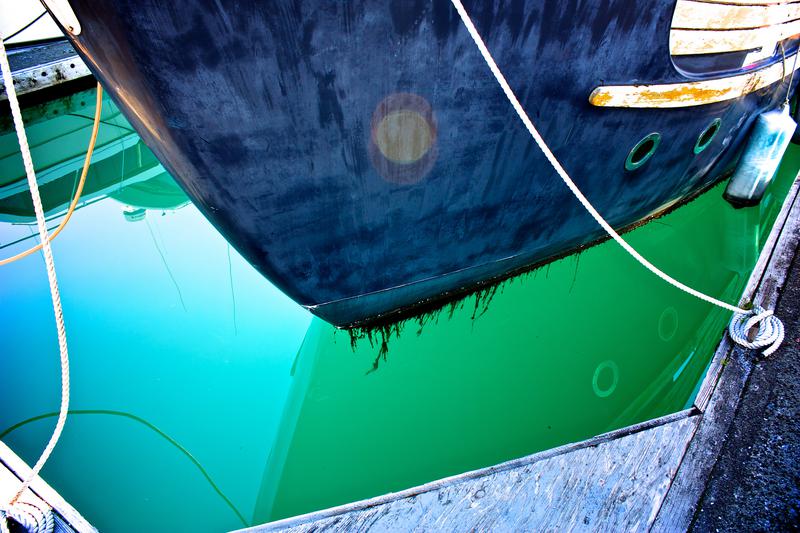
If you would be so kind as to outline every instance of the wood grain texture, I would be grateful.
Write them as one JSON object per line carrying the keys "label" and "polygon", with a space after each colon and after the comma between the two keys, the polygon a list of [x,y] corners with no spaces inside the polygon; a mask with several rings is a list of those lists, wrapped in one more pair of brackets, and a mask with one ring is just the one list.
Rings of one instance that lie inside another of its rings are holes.
{"label": "wood grain texture", "polygon": [[[652,532],[684,531],[690,525],[710,474],[715,464],[739,402],[743,388],[752,368],[752,355],[739,347],[732,347],[726,336],[717,351],[695,404],[705,412],[695,435],[687,450],[683,461],[653,525]],[[784,206],[776,221],[745,291],[745,300],[749,292],[753,298],[767,308],[774,308],[800,240],[800,201],[798,197],[798,182],[794,183]]]}
{"label": "wood grain texture", "polygon": [[[13,72],[17,96],[92,75],[87,66],[79,56],[75,55],[57,61]],[[7,100],[4,83],[0,82],[0,101]]]}
{"label": "wood grain texture", "polygon": [[645,531],[654,518],[698,421],[697,416],[684,416],[660,425],[592,446],[554,455],[532,463],[447,484],[426,491],[370,505],[369,501],[358,508],[324,511],[252,528],[246,531],[278,531],[369,530],[378,531],[401,530],[529,530],[544,531],[568,529],[594,531],[599,529]]}
{"label": "wood grain texture", "polygon": [[[655,420],[486,469],[437,481],[414,489],[250,528],[242,531],[312,531],[350,529],[382,531],[395,530],[528,530],[532,531],[579,530],[685,531],[720,449],[751,366],[745,350],[733,349],[724,337],[698,396],[699,404],[703,406]],[[797,182],[791,188],[744,291],[743,300],[751,295],[766,307],[773,307],[800,239],[800,187]],[[730,355],[732,363],[723,362]]]}
{"label": "wood grain texture", "polygon": [[[48,504],[57,514],[57,522],[60,522],[61,531],[73,531],[79,533],[94,533],[98,531],[39,476],[32,483],[28,491],[33,493]],[[18,489],[22,479],[26,478],[30,472],[30,467],[7,446],[0,441],[0,498],[7,502]]]}
{"label": "wood grain texture", "polygon": [[720,53],[755,49],[764,46],[772,46],[773,51],[776,43],[793,35],[800,32],[800,21],[793,21],[788,23],[753,29],[731,30],[722,31],[716,30],[691,30],[673,29],[670,33],[670,50],[673,55],[686,55]]}
{"label": "wood grain texture", "polygon": [[[792,234],[792,228],[787,229],[787,224],[794,224],[792,214],[798,201],[798,194],[800,190],[800,182],[795,181],[787,194],[786,200],[775,220],[742,294],[738,304],[743,305],[755,299],[757,290],[761,287],[763,281],[774,258],[788,248],[793,249],[790,239]],[[723,369],[723,363],[731,354],[733,344],[729,337],[725,335],[717,348],[707,371],[706,376],[695,399],[694,405],[701,411],[705,411],[715,387]]]}
{"label": "wood grain texture", "polygon": [[753,5],[733,5],[690,0],[678,0],[672,22],[672,29],[701,29],[718,30],[749,29],[785,23],[800,19],[800,4],[777,4],[769,6]]}
{"label": "wood grain texture", "polygon": [[[0,497],[5,504],[15,493],[21,481],[9,470],[4,465],[0,464]],[[54,514],[55,522],[54,533],[76,533],[76,530],[69,525],[69,522],[64,519],[56,512]],[[29,489],[22,495],[21,502],[36,502],[35,498],[31,498],[32,494]]]}
{"label": "wood grain texture", "polygon": [[705,489],[706,482],[724,442],[725,436],[734,415],[740,394],[750,372],[750,366],[746,350],[736,349],[724,367],[722,376],[716,387],[713,398],[703,415],[699,426],[653,524],[651,531],[658,532],[686,531],[694,514],[696,505]]}

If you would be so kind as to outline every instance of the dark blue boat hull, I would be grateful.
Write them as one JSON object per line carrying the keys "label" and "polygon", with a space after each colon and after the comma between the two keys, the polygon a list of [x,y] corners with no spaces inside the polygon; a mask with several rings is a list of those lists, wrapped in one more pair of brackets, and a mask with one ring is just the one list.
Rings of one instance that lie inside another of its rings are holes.
{"label": "dark blue boat hull", "polygon": [[[315,2],[71,0],[83,32],[72,41],[145,141],[203,212],[246,258],[294,300],[335,325],[354,325],[467,289],[598,240],[603,234],[554,173],[511,108],[447,0]],[[629,226],[716,182],[732,165],[753,116],[784,98],[776,85],[727,102],[679,109],[610,109],[590,106],[588,96],[597,85],[687,81],[672,65],[668,44],[674,0],[515,0],[466,3],[478,28],[533,121],[585,194],[616,228]],[[662,135],[657,153],[641,168],[627,172],[624,162],[634,144],[653,131]],[[696,155],[692,150],[702,130],[718,117],[721,129],[707,149]],[[404,145],[396,136],[411,128],[411,140]]]}

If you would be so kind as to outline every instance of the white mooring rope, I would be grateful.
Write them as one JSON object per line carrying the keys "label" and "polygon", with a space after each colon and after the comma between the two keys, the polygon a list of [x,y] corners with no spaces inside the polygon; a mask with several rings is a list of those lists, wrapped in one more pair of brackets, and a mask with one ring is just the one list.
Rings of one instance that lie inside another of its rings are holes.
{"label": "white mooring rope", "polygon": [[23,482],[18,491],[8,503],[9,507],[2,514],[5,527],[5,515],[16,516],[20,504],[19,499],[39,473],[52,452],[60,436],[66,421],[69,402],[69,367],[67,343],[61,303],[58,285],[46,222],[24,126],[5,47],[0,34],[0,66],[13,118],[35,211],[40,240],[45,261],[57,329],[61,368],[61,402],[59,416],[54,431],[41,456],[33,467],[29,476]]}
{"label": "white mooring rope", "polygon": [[[761,354],[768,356],[776,351],[784,339],[784,327],[781,321],[774,316],[772,310],[765,310],[759,306],[755,306],[750,316],[739,313],[735,314],[729,325],[729,334],[736,343],[744,347],[755,350],[765,348]],[[748,336],[749,330],[757,324],[759,328],[758,334],[751,342]]]}
{"label": "white mooring rope", "polygon": [[4,510],[0,511],[0,533],[10,533],[7,523],[7,517],[12,519],[25,528],[28,533],[53,533],[55,525],[55,518],[51,507],[45,502],[31,493],[28,493],[6,511]]}
{"label": "white mooring rope", "polygon": [[[767,356],[776,351],[783,339],[783,326],[780,320],[769,311],[764,312],[761,308],[748,310],[730,304],[705,294],[686,285],[666,274],[642,256],[617,233],[592,205],[572,180],[550,149],[532,122],[503,75],[463,6],[460,0],[451,0],[462,21],[506,96],[532,137],[552,166],[570,190],[599,225],[629,254],[646,268],[663,280],[677,288],[697,298],[735,313],[730,326],[731,337],[737,343],[748,348],[758,348],[769,347],[762,353]],[[756,325],[758,329],[752,342],[748,340],[747,331]],[[734,327],[735,323],[742,325]]]}

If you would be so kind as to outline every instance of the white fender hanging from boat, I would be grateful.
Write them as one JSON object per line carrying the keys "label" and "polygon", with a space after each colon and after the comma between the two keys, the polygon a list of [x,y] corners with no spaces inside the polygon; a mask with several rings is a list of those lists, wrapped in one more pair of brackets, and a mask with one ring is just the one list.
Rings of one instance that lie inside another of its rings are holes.
{"label": "white fender hanging from boat", "polygon": [[759,203],[768,185],[776,173],[781,160],[790,142],[797,125],[790,115],[788,103],[779,108],[763,113],[757,117],[753,130],[735,171],[723,195],[730,203],[737,207],[753,206]]}

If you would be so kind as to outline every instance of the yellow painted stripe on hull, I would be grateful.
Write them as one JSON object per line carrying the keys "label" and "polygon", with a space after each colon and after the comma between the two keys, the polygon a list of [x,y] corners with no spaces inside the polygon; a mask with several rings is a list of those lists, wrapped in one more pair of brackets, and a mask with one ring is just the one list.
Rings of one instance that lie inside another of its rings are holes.
{"label": "yellow painted stripe on hull", "polygon": [[[589,101],[592,105],[602,107],[633,108],[681,108],[721,102],[738,98],[780,81],[783,75],[783,63],[779,62],[762,69],[730,77],[690,82],[656,85],[627,85],[598,87],[590,94]],[[787,57],[787,76],[795,61],[795,55]]]}

